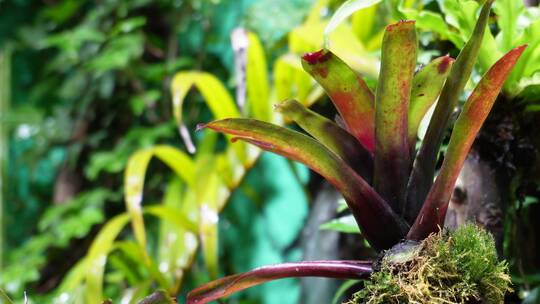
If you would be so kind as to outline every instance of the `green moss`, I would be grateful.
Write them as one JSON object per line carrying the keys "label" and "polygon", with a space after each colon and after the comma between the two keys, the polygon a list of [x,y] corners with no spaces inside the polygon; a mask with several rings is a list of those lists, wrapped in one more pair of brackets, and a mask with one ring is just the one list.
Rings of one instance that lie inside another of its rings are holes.
{"label": "green moss", "polygon": [[374,272],[369,280],[365,282],[364,289],[354,295],[349,304],[368,303],[368,304],[391,303],[502,303],[506,292],[510,290],[509,286],[510,280],[506,263],[498,261],[493,239],[491,235],[483,230],[473,225],[466,225],[453,232],[442,232],[431,236],[418,245],[400,245],[394,249],[389,250],[381,260],[379,271]]}

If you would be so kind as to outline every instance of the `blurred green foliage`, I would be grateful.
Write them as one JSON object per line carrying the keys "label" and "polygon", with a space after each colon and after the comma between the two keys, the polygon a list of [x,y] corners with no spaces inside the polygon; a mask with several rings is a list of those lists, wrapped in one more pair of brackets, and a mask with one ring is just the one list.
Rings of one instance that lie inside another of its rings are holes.
{"label": "blurred green foliage", "polygon": [[[308,209],[305,189],[307,170],[274,156],[263,155],[248,174],[259,152],[248,162],[240,164],[233,154],[241,152],[238,144],[230,148],[225,139],[205,132],[192,133],[200,156],[190,157],[199,185],[190,185],[181,178],[184,172],[155,151],[165,147],[187,156],[179,138],[174,118],[192,131],[197,123],[209,121],[215,114],[207,97],[189,89],[197,80],[181,78],[187,105],[174,109],[170,85],[176,72],[196,78],[205,71],[219,82],[226,93],[232,95],[235,87],[234,68],[235,57],[230,42],[230,33],[236,26],[243,26],[260,39],[266,62],[261,69],[268,73],[266,94],[255,80],[248,89],[248,103],[262,104],[257,115],[271,115],[271,104],[293,96],[310,105],[323,93],[300,68],[299,54],[320,48],[323,43],[322,33],[332,12],[343,1],[331,0],[163,0],[106,1],[74,0],[42,1],[15,0],[0,2],[0,50],[11,50],[11,103],[1,122],[9,129],[7,166],[2,207],[4,211],[4,268],[0,270],[0,287],[19,301],[27,290],[31,301],[64,303],[72,298],[84,299],[85,289],[116,299],[134,302],[158,287],[182,293],[218,274],[242,272],[260,265],[299,259],[301,252],[294,246]],[[367,78],[368,83],[373,89],[377,75],[378,58],[373,54],[380,46],[384,25],[394,18],[414,18],[421,29],[420,41],[428,51],[418,55],[424,64],[433,56],[460,48],[470,33],[478,4],[471,0],[389,0],[369,9],[358,12],[329,36],[330,48]],[[528,102],[528,111],[537,111],[538,77],[538,10],[520,6],[521,1],[498,0],[492,27],[494,35],[486,40],[477,75],[511,45],[522,42],[531,43],[528,63],[512,75],[505,89],[509,93]],[[184,208],[206,198],[199,195],[219,183],[209,169],[218,168],[221,173],[241,168],[242,174],[228,176],[227,195],[219,207],[219,225],[200,226]],[[231,301],[257,303],[296,303],[299,295],[298,283],[283,281],[248,291],[247,296],[237,296]],[[126,179],[122,175],[134,154],[140,152],[144,159],[137,165],[144,187],[144,207],[127,211],[123,204]],[[202,240],[201,231],[214,236],[206,252],[196,253],[196,247],[186,249],[187,240]],[[325,224],[322,228],[356,233],[345,216]],[[82,285],[91,260],[107,259],[107,264],[94,264],[103,271]],[[67,185],[70,190],[62,201],[53,202],[53,196]],[[144,225],[126,228],[130,221],[144,214]],[[536,196],[525,202],[516,199],[516,205],[536,206]],[[165,164],[149,160],[154,156],[161,159]],[[534,277],[529,280],[535,286],[538,281]],[[528,293],[531,299],[539,290]]]}
{"label": "blurred green foliage", "polygon": [[[235,26],[252,23],[251,15],[261,15],[265,8],[254,1],[106,1],[102,2],[65,0],[52,3],[17,1],[0,3],[0,46],[13,49],[12,105],[6,123],[11,128],[8,178],[10,187],[4,189],[7,195],[3,205],[6,210],[7,244],[6,268],[2,270],[1,285],[15,298],[22,298],[22,290],[29,290],[30,299],[37,299],[37,292],[45,292],[56,286],[68,269],[84,255],[101,224],[121,211],[122,173],[133,151],[158,143],[178,143],[170,105],[169,83],[174,72],[188,68],[210,70],[223,80],[228,91],[232,86],[233,53],[230,47],[230,32]],[[275,52],[283,51],[283,39],[289,29],[300,23],[310,6],[311,0],[277,2],[283,14],[274,16],[274,25],[281,27],[274,34],[268,48]],[[151,201],[165,191],[169,174],[157,164],[150,164],[153,174],[148,179],[150,191],[144,195]],[[200,102],[183,113],[191,126],[208,116],[208,111]],[[75,188],[65,201],[54,204],[51,199],[56,189],[72,182]],[[116,254],[112,268],[121,269],[132,254],[126,248],[134,249],[135,243],[128,241],[118,248],[129,258],[123,260]],[[134,284],[149,275],[137,271],[128,276],[129,282]],[[250,26],[253,31],[271,32],[266,23]],[[124,287],[107,288],[107,294],[118,294]],[[124,234],[120,220],[116,220],[116,232]],[[64,170],[74,174],[63,180],[59,177]],[[305,204],[300,203],[294,208],[301,208],[300,216],[305,216]],[[163,215],[168,210],[150,209],[154,214]],[[298,186],[292,185],[291,193],[303,193]],[[110,275],[119,283],[118,270]],[[160,227],[150,220],[151,231]],[[159,241],[152,236],[148,242]],[[290,172],[287,166],[282,174]]]}

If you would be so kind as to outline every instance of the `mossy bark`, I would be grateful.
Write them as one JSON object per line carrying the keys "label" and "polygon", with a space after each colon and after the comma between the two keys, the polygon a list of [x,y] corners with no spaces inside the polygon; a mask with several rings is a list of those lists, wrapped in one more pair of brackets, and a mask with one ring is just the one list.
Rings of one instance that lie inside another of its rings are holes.
{"label": "mossy bark", "polygon": [[473,225],[465,225],[452,232],[445,231],[432,235],[420,243],[403,243],[386,252],[380,261],[380,267],[364,285],[364,289],[355,294],[349,304],[366,303],[370,304],[395,303],[484,303],[489,304],[502,303],[506,292],[510,290],[509,286],[510,280],[506,263],[498,260],[493,239],[489,233]]}

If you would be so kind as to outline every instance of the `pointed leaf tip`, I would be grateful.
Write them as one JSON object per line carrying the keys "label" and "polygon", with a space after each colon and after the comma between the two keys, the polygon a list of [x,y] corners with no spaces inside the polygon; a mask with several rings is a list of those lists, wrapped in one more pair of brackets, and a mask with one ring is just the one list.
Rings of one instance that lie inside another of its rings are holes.
{"label": "pointed leaf tip", "polygon": [[448,55],[442,57],[440,62],[438,65],[438,69],[439,74],[444,74],[448,73],[450,68],[451,68],[453,62],[455,61],[454,58],[453,58]]}
{"label": "pointed leaf tip", "polygon": [[196,126],[195,132],[196,130],[196,132],[201,131],[201,130],[206,128],[207,126],[207,124],[205,123],[198,123]]}

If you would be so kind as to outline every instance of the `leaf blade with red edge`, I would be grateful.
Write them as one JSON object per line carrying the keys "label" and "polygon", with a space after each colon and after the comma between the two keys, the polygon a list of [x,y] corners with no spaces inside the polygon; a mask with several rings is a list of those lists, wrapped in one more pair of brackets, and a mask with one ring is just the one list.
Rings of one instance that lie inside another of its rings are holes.
{"label": "leaf blade with red edge", "polygon": [[415,159],[407,188],[407,201],[408,211],[405,215],[408,222],[412,223],[415,219],[426,197],[433,182],[439,149],[443,141],[447,126],[449,125],[452,114],[456,106],[460,96],[471,74],[479,52],[481,47],[489,16],[490,9],[494,0],[487,0],[483,7],[471,37],[456,59],[452,67],[449,75],[442,90],[441,94],[420,149]]}
{"label": "leaf blade with red edge", "polygon": [[302,58],[302,65],[305,71],[309,73],[324,89],[334,104],[346,124],[348,131],[356,137],[368,151],[372,152],[374,148],[374,96],[363,79],[356,74],[349,66],[329,50],[324,49],[317,52],[305,54]]}
{"label": "leaf blade with red edge", "polygon": [[396,212],[401,212],[401,207],[405,200],[406,189],[410,163],[410,153],[407,136],[409,102],[416,63],[417,41],[414,21],[400,21],[400,22],[387,26],[384,35],[381,54],[381,66],[375,99],[375,134],[376,142],[374,162],[374,187]]}
{"label": "leaf blade with red edge", "polygon": [[483,77],[470,96],[456,122],[440,172],[427,197],[423,207],[408,235],[408,239],[420,240],[437,231],[443,225],[449,201],[456,181],[464,162],[477,134],[490,111],[508,75],[526,47],[522,45],[512,50],[495,63]]}
{"label": "leaf blade with red edge", "polygon": [[245,273],[230,276],[211,282],[196,289],[189,293],[187,299],[187,304],[204,304],[256,285],[269,281],[285,278],[300,277],[323,277],[343,279],[359,279],[366,278],[372,271],[372,262],[354,261],[304,261],[306,262],[288,263],[280,264],[261,267]]}
{"label": "leaf blade with red edge", "polygon": [[304,164],[324,177],[343,194],[355,218],[366,238],[376,249],[387,249],[394,245],[402,239],[408,230],[408,226],[368,184],[346,163],[315,140],[301,133],[258,120],[237,118],[239,119],[227,119],[211,122],[204,126],[220,132],[236,136],[236,138],[253,144],[265,150],[270,151],[300,162]]}
{"label": "leaf blade with red edge", "polygon": [[332,121],[310,110],[295,100],[287,100],[275,106],[276,111],[280,112],[290,119],[296,122],[299,126],[316,139],[327,148],[346,162],[366,180],[370,182],[372,174],[372,159],[371,155],[352,135]]}

